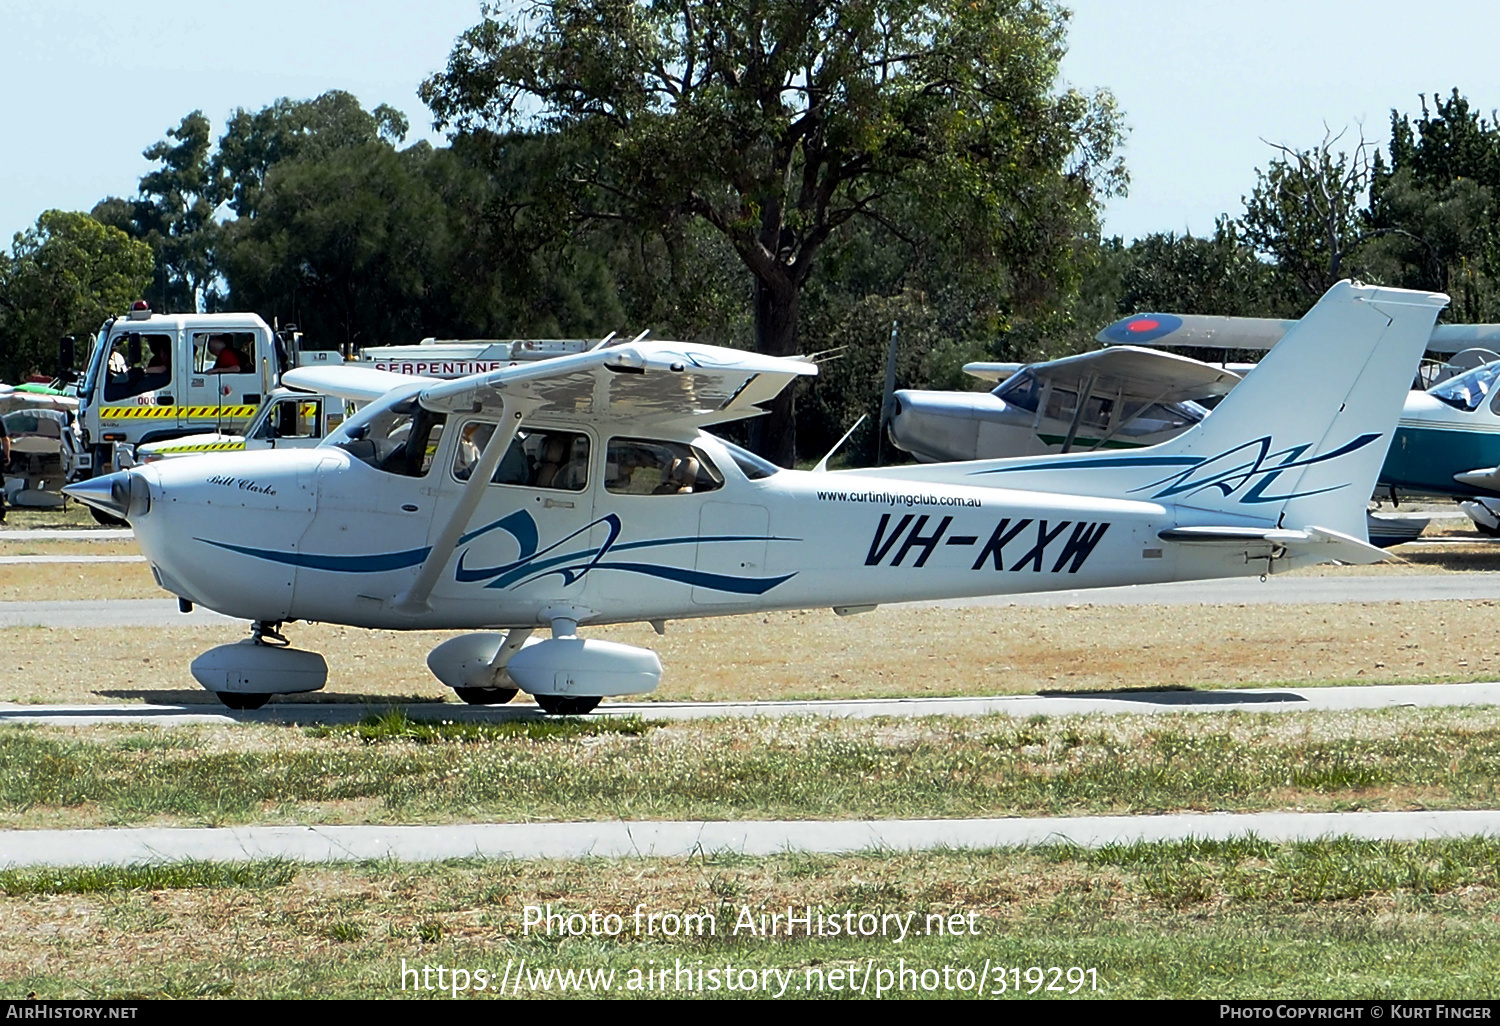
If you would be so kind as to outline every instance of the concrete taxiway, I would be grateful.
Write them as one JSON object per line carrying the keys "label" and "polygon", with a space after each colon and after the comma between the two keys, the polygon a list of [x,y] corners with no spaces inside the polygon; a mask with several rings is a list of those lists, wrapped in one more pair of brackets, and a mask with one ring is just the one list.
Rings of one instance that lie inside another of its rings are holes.
{"label": "concrete taxiway", "polygon": [[[1008,715],[1016,717],[1098,714],[1168,714],[1230,712],[1274,713],[1413,707],[1475,707],[1500,705],[1500,682],[1458,684],[1353,686],[1349,687],[1088,692],[1062,692],[1015,696],[799,701],[717,702],[605,702],[591,716],[639,716],[650,720],[681,721],[721,718],[778,718],[801,717],[851,718]],[[304,724],[352,723],[378,712],[398,708],[412,719],[482,722],[540,718],[544,715],[533,705],[471,706],[439,701],[396,705],[372,705],[298,700],[275,702],[255,711],[231,711],[204,696],[208,704],[182,705],[111,704],[31,705],[0,703],[0,723],[79,727],[115,724],[178,726],[244,722]]]}
{"label": "concrete taxiway", "polygon": [[1004,848],[1058,843],[1088,847],[1193,838],[1222,840],[1252,836],[1277,843],[1336,837],[1407,841],[1500,834],[1500,810],[1443,812],[1198,814],[958,820],[680,822],[658,821],[410,826],[306,826],[0,831],[0,867],[118,865],[188,860],[241,861],[276,858],[312,862],[376,860],[431,861],[462,858],[563,859],[610,857],[679,857],[729,852],[761,856],[791,851],[825,853]]}

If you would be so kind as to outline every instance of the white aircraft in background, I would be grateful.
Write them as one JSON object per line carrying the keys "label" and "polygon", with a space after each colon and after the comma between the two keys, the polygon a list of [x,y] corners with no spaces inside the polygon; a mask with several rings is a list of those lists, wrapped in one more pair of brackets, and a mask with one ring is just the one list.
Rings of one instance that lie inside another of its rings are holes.
{"label": "white aircraft in background", "polygon": [[1148,446],[1167,440],[1203,419],[1208,410],[1197,401],[1223,397],[1242,379],[1239,373],[1180,356],[1132,346],[1119,346],[1037,364],[970,363],[963,370],[977,378],[1002,381],[991,393],[920,390],[895,391],[888,428],[893,444],[926,463]]}
{"label": "white aircraft in background", "polygon": [[[502,702],[524,688],[550,713],[586,713],[604,696],[649,693],[660,680],[661,664],[651,650],[577,636],[578,625],[647,621],[826,606],[847,614],[890,602],[1260,574],[1324,561],[1373,562],[1382,554],[1364,541],[1364,509],[1415,367],[1446,296],[1339,283],[1207,420],[1169,442],[1139,450],[825,473],[781,470],[703,430],[750,414],[798,377],[817,373],[810,363],[690,344],[636,342],[448,381],[407,379],[348,420],[318,448],[164,461],[71,486],[69,493],[130,521],[160,585],[181,598],[252,622],[252,638],[211,650],[193,662],[194,676],[230,707],[256,707],[274,693],[317,690],[327,681],[322,656],[285,647],[281,625],[296,618],[372,628],[470,631],[435,647],[427,661],[436,676],[468,702]],[[293,383],[335,394],[342,368],[328,368]]]}

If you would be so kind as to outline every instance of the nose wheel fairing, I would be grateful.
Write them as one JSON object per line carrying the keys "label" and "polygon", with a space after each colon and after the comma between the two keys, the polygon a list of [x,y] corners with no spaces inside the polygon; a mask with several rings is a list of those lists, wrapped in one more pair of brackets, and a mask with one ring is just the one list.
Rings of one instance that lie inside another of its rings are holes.
{"label": "nose wheel fairing", "polygon": [[328,677],[327,663],[319,653],[277,645],[267,645],[251,637],[235,643],[218,646],[203,653],[191,663],[191,672],[200,685],[219,696],[226,706],[238,709],[259,707],[271,694],[308,692],[322,689]]}

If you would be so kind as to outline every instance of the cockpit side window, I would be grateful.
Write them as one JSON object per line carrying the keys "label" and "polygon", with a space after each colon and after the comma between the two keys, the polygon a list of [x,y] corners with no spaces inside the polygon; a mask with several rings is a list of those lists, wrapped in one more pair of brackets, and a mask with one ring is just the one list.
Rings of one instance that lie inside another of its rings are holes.
{"label": "cockpit side window", "polygon": [[723,486],[723,475],[707,456],[698,447],[678,442],[615,437],[609,441],[606,456],[606,491],[616,494],[637,495],[670,495],[712,491]]}
{"label": "cockpit side window", "polygon": [[[587,486],[590,445],[588,436],[573,432],[523,429],[517,432],[491,478],[491,483],[581,492]],[[461,428],[453,466],[453,477],[463,481],[469,480],[497,426],[492,422],[470,420]]]}
{"label": "cockpit side window", "polygon": [[400,476],[423,477],[429,472],[440,441],[447,415],[426,410],[412,398],[394,405],[347,432],[346,438],[335,444],[375,469]]}

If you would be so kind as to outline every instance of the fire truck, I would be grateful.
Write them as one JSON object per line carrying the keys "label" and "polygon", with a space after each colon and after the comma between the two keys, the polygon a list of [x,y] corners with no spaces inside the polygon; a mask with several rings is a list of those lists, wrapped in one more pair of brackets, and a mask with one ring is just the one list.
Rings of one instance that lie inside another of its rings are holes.
{"label": "fire truck", "polygon": [[[78,477],[88,478],[135,464],[139,446],[202,434],[241,439],[290,367],[346,362],[339,350],[304,350],[294,329],[275,331],[254,313],[156,314],[139,301],[126,317],[107,320],[94,341],[78,390],[81,443]],[[458,377],[522,362],[584,351],[600,341],[577,339],[523,340],[440,340],[429,338],[416,345],[365,348],[352,362],[398,373],[439,377]],[[74,362],[65,340],[62,361],[66,368]]]}
{"label": "fire truck", "polygon": [[[289,332],[277,333],[254,313],[155,314],[141,301],[125,317],[109,319],[96,336],[78,387],[78,423],[81,439],[78,476],[86,478],[133,465],[136,445],[206,431],[242,431],[295,358],[295,339]],[[64,367],[72,366],[71,344],[65,339],[62,360]]]}

